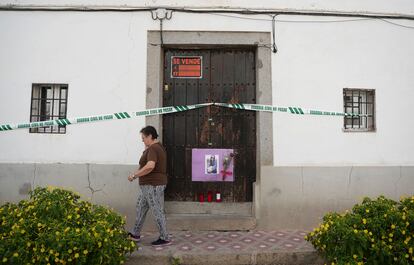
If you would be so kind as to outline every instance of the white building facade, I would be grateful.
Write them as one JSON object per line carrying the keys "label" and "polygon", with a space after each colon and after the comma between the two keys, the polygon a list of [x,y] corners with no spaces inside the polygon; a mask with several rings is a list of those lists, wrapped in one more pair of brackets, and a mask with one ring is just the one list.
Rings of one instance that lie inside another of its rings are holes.
{"label": "white building facade", "polygon": [[[262,229],[301,228],[307,229],[318,223],[325,212],[346,210],[363,197],[383,195],[396,199],[414,192],[414,121],[411,110],[414,92],[414,4],[409,0],[387,1],[265,1],[259,3],[248,1],[154,1],[65,1],[1,1],[0,20],[0,124],[28,122],[33,114],[33,90],[43,83],[67,88],[65,114],[67,118],[125,111],[135,111],[162,106],[164,53],[166,48],[217,49],[233,47],[248,47],[255,52],[256,103],[342,112],[347,111],[344,101],[351,100],[362,114],[370,114],[374,124],[358,120],[345,122],[343,117],[296,115],[284,113],[256,113],[256,173],[251,204],[251,215],[257,227]],[[70,186],[96,202],[110,205],[132,219],[138,186],[127,182],[127,176],[136,166],[143,147],[138,131],[147,124],[153,124],[162,132],[162,116],[146,117],[66,126],[65,133],[30,133],[28,129],[0,132],[0,203],[27,198],[27,190],[40,185]],[[164,8],[172,18],[163,20],[163,38],[161,44],[160,21],[153,19],[151,11],[138,11],[142,8]],[[274,40],[278,52],[273,53],[272,14],[276,14]],[[256,14],[242,14],[241,10],[255,10]],[[354,101],[352,92],[363,92]],[[180,8],[200,12],[183,12]],[[353,129],[345,128],[350,122]]]}

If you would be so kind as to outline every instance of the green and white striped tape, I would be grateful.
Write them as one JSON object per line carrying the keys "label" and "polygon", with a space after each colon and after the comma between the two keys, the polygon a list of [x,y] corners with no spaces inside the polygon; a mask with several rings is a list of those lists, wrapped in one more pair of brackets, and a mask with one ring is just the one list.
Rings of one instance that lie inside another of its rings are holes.
{"label": "green and white striped tape", "polygon": [[366,114],[347,113],[343,112],[323,111],[310,109],[306,109],[299,107],[280,107],[271,105],[249,104],[240,104],[242,103],[237,104],[219,103],[214,103],[214,105],[230,108],[246,110],[258,111],[265,112],[283,112],[292,114],[307,115],[313,115],[336,116],[345,116],[350,117],[367,116],[371,116]]}
{"label": "green and white striped tape", "polygon": [[42,127],[60,125],[68,125],[80,123],[88,123],[92,122],[124,119],[128,119],[141,116],[147,116],[164,114],[171,113],[180,112],[213,105],[213,103],[205,103],[203,104],[175,106],[158,108],[142,110],[143,111],[127,112],[120,112],[109,114],[93,116],[82,117],[74,118],[52,120],[36,122],[17,124],[8,124],[0,125],[0,131],[6,131],[18,129],[24,129]]}
{"label": "green and white striped tape", "polygon": [[202,104],[173,106],[143,110],[134,112],[119,112],[110,114],[93,116],[52,120],[36,122],[16,124],[6,124],[0,125],[0,131],[6,131],[20,129],[24,129],[42,127],[59,125],[61,126],[74,124],[121,119],[128,119],[141,116],[145,116],[158,115],[179,112],[190,110],[213,105],[236,109],[266,112],[283,112],[292,114],[305,115],[343,116],[355,117],[362,116],[370,116],[365,114],[348,113],[340,112],[324,111],[308,109],[304,109],[300,107],[281,107],[269,105],[250,104],[209,103],[204,103]]}

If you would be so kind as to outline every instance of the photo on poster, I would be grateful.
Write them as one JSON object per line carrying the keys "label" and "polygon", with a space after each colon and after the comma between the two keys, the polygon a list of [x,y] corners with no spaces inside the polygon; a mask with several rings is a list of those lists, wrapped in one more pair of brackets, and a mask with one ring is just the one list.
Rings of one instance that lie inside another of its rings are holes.
{"label": "photo on poster", "polygon": [[195,182],[234,182],[234,149],[203,148],[192,148],[192,158],[191,171],[192,175],[191,179]]}
{"label": "photo on poster", "polygon": [[214,175],[218,174],[219,170],[219,155],[215,155],[207,154],[205,156],[205,174],[208,175]]}

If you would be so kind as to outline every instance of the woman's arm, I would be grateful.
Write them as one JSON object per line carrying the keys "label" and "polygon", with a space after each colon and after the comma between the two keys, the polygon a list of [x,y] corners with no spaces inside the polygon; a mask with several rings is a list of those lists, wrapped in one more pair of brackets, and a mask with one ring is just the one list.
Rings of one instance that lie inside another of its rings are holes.
{"label": "woman's arm", "polygon": [[155,162],[153,161],[148,161],[143,167],[139,169],[128,177],[129,180],[131,181],[139,177],[145,176],[146,175],[150,173],[155,167]]}

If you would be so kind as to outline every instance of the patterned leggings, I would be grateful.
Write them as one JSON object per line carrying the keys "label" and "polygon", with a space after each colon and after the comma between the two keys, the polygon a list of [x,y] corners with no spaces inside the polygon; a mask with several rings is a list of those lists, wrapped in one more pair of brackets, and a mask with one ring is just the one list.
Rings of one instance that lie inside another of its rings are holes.
{"label": "patterned leggings", "polygon": [[136,208],[137,210],[136,223],[135,221],[134,231],[133,231],[135,235],[140,235],[148,210],[151,209],[156,222],[156,224],[160,234],[160,238],[164,240],[168,240],[168,234],[166,226],[166,221],[164,211],[164,192],[166,185],[155,186],[149,185],[140,186],[142,192],[138,196]]}

